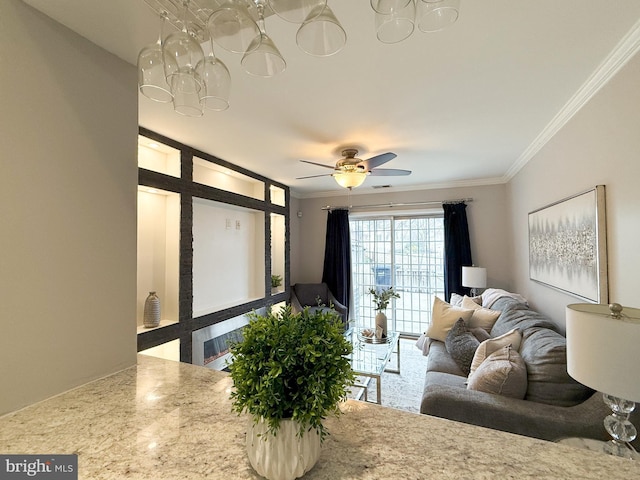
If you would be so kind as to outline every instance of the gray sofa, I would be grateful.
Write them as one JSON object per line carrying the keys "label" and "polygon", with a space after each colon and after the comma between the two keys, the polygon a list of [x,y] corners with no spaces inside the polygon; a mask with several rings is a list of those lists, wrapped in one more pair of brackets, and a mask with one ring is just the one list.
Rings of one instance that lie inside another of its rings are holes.
{"label": "gray sofa", "polygon": [[[525,398],[519,399],[467,389],[467,377],[448,352],[444,341],[430,340],[424,390],[420,409],[421,413],[504,431],[552,441],[567,437],[585,437],[605,440],[609,438],[602,421],[610,412],[603,402],[601,395],[574,381],[566,372],[566,339],[548,318],[509,297],[502,297],[493,304],[490,309],[503,311],[490,332],[490,337],[496,337],[516,328],[521,332],[522,340],[519,352],[527,367],[527,388]],[[635,412],[632,421],[638,426],[638,416]]]}

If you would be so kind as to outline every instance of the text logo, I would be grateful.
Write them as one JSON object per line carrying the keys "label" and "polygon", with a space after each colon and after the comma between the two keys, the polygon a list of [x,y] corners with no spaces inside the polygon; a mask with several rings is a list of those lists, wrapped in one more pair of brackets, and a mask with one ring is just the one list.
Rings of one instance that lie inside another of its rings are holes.
{"label": "text logo", "polygon": [[40,479],[55,480],[78,480],[78,459],[77,455],[0,455],[0,480]]}

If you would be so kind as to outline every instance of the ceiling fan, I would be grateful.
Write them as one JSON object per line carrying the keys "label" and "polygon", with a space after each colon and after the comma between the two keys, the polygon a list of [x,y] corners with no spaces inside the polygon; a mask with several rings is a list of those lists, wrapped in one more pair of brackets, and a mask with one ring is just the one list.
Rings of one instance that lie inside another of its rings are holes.
{"label": "ceiling fan", "polygon": [[333,176],[337,183],[341,186],[349,189],[360,186],[364,181],[367,175],[378,176],[403,176],[411,174],[411,171],[398,169],[384,169],[378,167],[394,159],[397,155],[391,152],[384,153],[365,160],[356,157],[358,150],[354,148],[345,148],[342,152],[343,158],[337,161],[335,166],[327,165],[305,160],[300,161],[306,163],[334,170],[334,173],[299,177],[296,179],[303,179],[320,177],[325,176]]}

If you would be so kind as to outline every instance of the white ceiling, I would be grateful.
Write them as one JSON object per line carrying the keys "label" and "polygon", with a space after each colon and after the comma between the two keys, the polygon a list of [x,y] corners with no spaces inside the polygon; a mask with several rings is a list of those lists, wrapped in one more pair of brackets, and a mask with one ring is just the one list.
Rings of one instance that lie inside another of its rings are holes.
{"label": "white ceiling", "polygon": [[[410,38],[393,46],[380,43],[375,37],[374,14],[367,0],[329,0],[329,4],[347,32],[347,46],[333,57],[317,58],[302,53],[294,43],[297,26],[274,16],[267,18],[266,28],[288,63],[283,75],[267,79],[248,76],[240,67],[240,57],[217,48],[216,54],[227,64],[232,76],[231,108],[224,112],[207,112],[203,118],[187,118],[174,113],[172,108],[139,96],[140,125],[290,186],[294,195],[307,197],[341,190],[331,177],[297,180],[299,176],[327,173],[321,167],[300,163],[300,159],[333,165],[342,146],[355,145],[361,148],[358,157],[365,158],[391,150],[399,155],[384,167],[413,170],[409,177],[368,177],[358,193],[371,192],[374,185],[390,185],[397,190],[497,183],[507,181],[640,46],[640,0],[461,0],[460,18],[449,30],[427,34],[416,30]],[[134,66],[139,50],[157,38],[158,19],[143,0],[23,0]]]}

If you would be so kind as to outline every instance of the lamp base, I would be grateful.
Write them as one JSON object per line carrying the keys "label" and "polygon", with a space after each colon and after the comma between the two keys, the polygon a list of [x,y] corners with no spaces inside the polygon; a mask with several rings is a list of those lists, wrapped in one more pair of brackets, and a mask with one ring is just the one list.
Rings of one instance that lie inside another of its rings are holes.
{"label": "lamp base", "polygon": [[629,459],[640,460],[640,456],[630,443],[637,437],[637,431],[633,424],[629,421],[629,417],[635,408],[636,403],[603,393],[603,399],[605,404],[612,410],[612,414],[608,415],[604,420],[604,425],[607,432],[611,435],[612,439],[603,445],[603,449],[605,453]]}
{"label": "lamp base", "polygon": [[613,439],[609,441],[604,443],[603,448],[604,452],[610,455],[616,456],[633,460],[640,460],[640,455],[629,442],[621,442]]}

